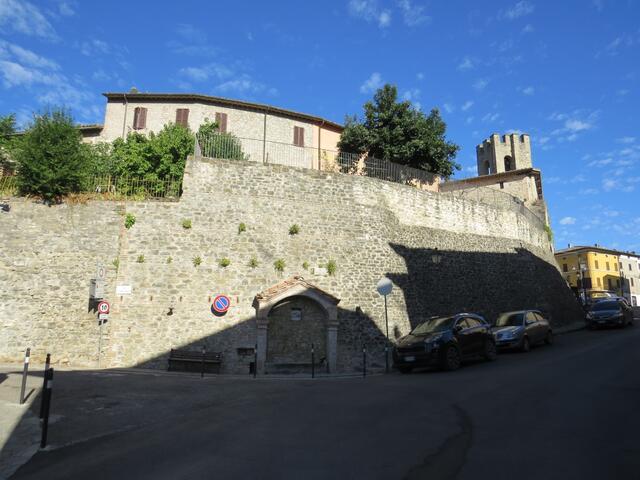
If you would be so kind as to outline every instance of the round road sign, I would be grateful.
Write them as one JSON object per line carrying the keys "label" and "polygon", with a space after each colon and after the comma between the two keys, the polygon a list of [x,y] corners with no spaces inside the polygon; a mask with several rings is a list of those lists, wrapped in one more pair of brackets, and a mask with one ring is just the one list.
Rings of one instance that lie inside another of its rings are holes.
{"label": "round road sign", "polygon": [[108,314],[110,310],[110,306],[108,302],[104,301],[101,301],[98,305],[98,312],[101,314]]}
{"label": "round road sign", "polygon": [[218,295],[213,299],[212,307],[216,313],[226,313],[229,308],[230,304],[230,300],[228,296],[224,295]]}
{"label": "round road sign", "polygon": [[381,278],[376,287],[379,294],[383,296],[389,295],[393,289],[393,285],[391,281],[388,278],[385,277]]}

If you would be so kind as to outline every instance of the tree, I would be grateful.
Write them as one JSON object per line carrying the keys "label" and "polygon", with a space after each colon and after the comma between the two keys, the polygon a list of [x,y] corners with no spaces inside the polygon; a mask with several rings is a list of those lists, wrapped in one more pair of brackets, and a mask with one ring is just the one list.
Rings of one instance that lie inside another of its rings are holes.
{"label": "tree", "polygon": [[241,160],[246,160],[247,158],[242,149],[242,145],[239,139],[230,133],[220,133],[218,130],[218,124],[205,119],[199,128],[197,136],[199,143],[201,152],[204,157],[224,159]]}
{"label": "tree", "polygon": [[87,157],[81,145],[81,133],[75,126],[69,113],[62,109],[58,109],[34,116],[34,121],[19,142],[19,146],[15,150],[15,156],[18,166],[18,186],[21,193],[38,195],[47,201],[56,201],[68,193],[81,191],[88,169]]}
{"label": "tree", "polygon": [[11,152],[16,140],[10,136],[16,131],[15,126],[15,114],[10,114],[0,117],[0,175],[6,175],[13,171],[13,165]]}
{"label": "tree", "polygon": [[340,151],[364,154],[435,173],[447,177],[451,176],[455,170],[459,170],[461,166],[453,161],[459,149],[459,145],[446,141],[446,125],[437,109],[433,108],[428,116],[416,108],[408,101],[397,102],[397,87],[387,84],[376,92],[372,101],[366,102],[364,106],[364,119],[361,123],[357,117],[347,117],[344,130],[338,144]]}

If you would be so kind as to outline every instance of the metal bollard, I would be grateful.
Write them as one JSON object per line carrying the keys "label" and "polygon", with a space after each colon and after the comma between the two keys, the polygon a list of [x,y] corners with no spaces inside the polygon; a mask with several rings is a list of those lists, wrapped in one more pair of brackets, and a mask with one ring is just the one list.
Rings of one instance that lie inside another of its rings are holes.
{"label": "metal bollard", "polygon": [[363,355],[363,378],[367,377],[366,376],[366,346],[363,345],[362,349]]}
{"label": "metal bollard", "polygon": [[41,448],[45,448],[47,443],[48,427],[49,415],[51,403],[53,380],[54,369],[50,368],[45,374],[45,380],[46,384],[45,389],[43,393],[44,399],[44,414],[42,424]]}
{"label": "metal bollard", "polygon": [[206,347],[204,344],[202,347],[202,353],[201,372],[201,378],[205,377],[204,376],[205,361]]}
{"label": "metal bollard", "polygon": [[314,345],[312,342],[311,347],[311,375],[313,379],[315,376],[315,354]]}
{"label": "metal bollard", "polygon": [[42,419],[44,414],[44,397],[46,389],[47,379],[47,371],[49,370],[50,366],[50,355],[51,354],[47,353],[45,364],[43,379],[43,386],[41,396],[41,402],[39,418]]}
{"label": "metal bollard", "polygon": [[253,377],[256,378],[257,372],[257,368],[258,350],[258,345],[256,342],[254,352],[254,364]]}
{"label": "metal bollard", "polygon": [[24,366],[22,378],[21,388],[19,402],[20,405],[24,404],[26,385],[28,370],[30,359],[30,348],[27,348],[25,353]]}

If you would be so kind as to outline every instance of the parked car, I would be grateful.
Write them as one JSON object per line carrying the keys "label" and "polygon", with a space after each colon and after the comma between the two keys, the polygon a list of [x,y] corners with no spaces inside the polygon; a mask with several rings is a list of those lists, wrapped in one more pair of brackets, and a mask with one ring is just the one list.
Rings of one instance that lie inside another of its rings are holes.
{"label": "parked car", "polygon": [[518,349],[525,352],[529,351],[532,346],[539,343],[551,344],[553,340],[553,334],[552,329],[547,319],[538,310],[524,310],[520,311],[507,312],[500,314],[495,324],[491,329],[496,339],[496,344],[499,349]]}
{"label": "parked car", "polygon": [[587,327],[591,329],[604,326],[615,326],[624,327],[628,325],[633,325],[633,310],[625,300],[613,299],[600,301],[592,304],[587,312],[586,317]]}
{"label": "parked car", "polygon": [[494,360],[497,355],[496,345],[489,325],[481,316],[468,313],[460,313],[455,315],[433,318],[420,324],[408,335],[399,339],[393,351],[394,367],[403,373],[409,373],[415,368],[435,364],[446,370],[455,370],[459,368],[464,360],[474,357],[482,357],[489,361]]}

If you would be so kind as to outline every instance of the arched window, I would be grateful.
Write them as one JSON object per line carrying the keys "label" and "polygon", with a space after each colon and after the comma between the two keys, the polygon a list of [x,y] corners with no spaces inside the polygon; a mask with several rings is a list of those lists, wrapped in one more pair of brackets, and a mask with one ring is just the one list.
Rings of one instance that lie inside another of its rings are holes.
{"label": "arched window", "polygon": [[485,161],[484,165],[487,176],[491,174],[491,170],[490,163],[489,161]]}
{"label": "arched window", "polygon": [[513,161],[511,156],[505,156],[504,161],[504,165],[505,171],[509,171],[514,169]]}

